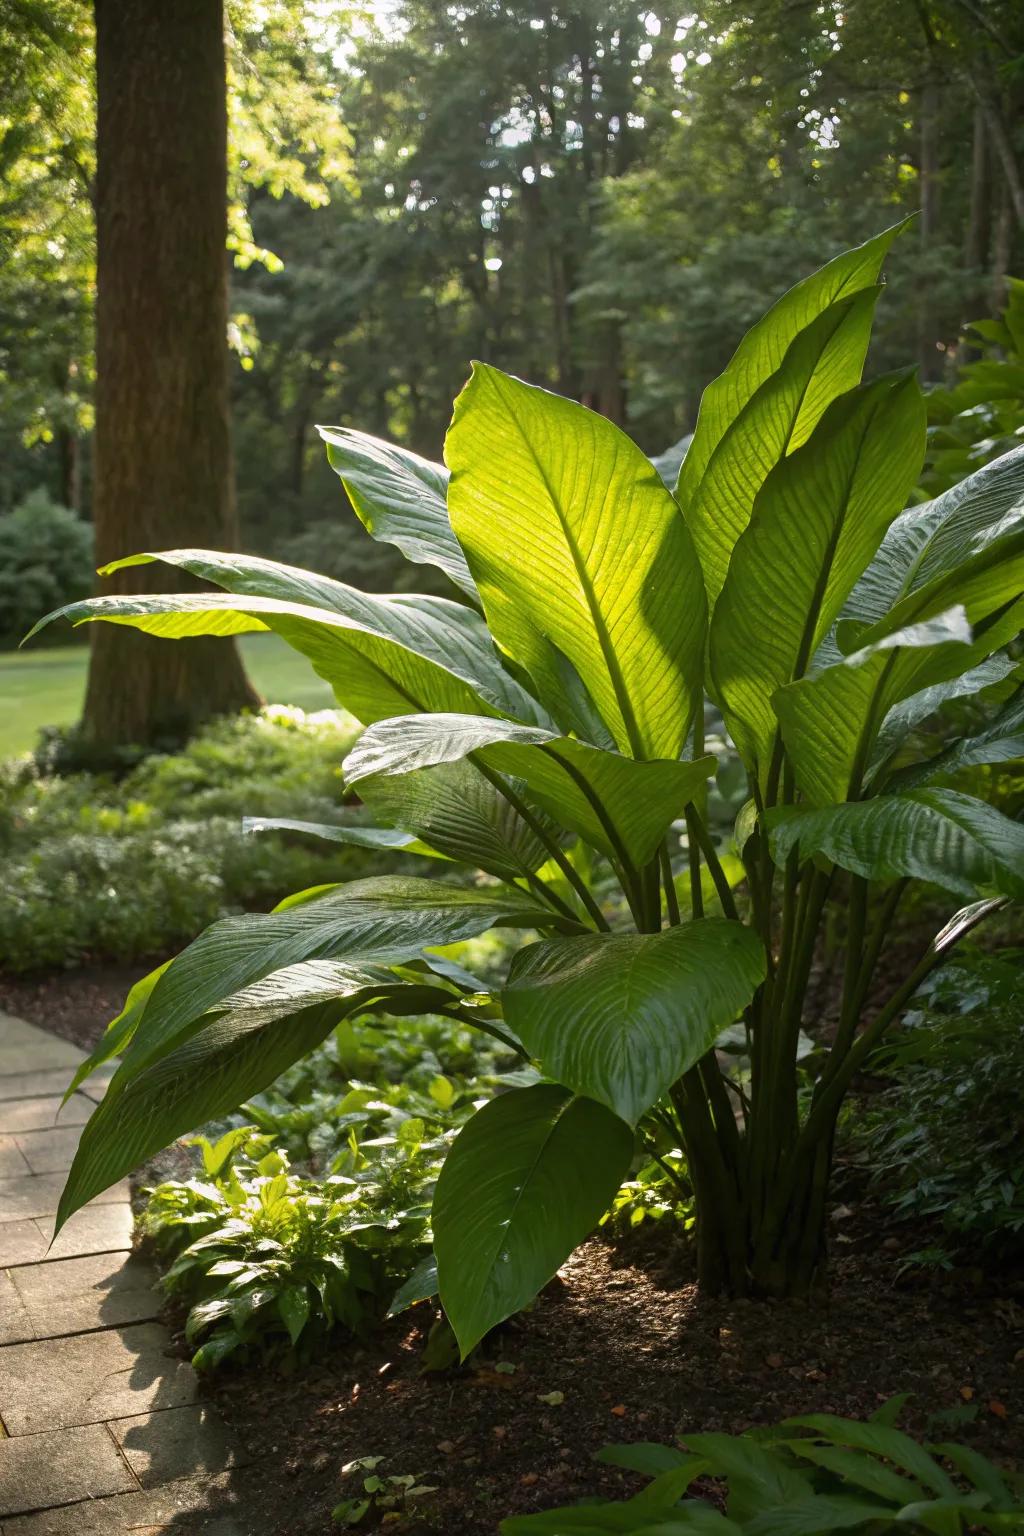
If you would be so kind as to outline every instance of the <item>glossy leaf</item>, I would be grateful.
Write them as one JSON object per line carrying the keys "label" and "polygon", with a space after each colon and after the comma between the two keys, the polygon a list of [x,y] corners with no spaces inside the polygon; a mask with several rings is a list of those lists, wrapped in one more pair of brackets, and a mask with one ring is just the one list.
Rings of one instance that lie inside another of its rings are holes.
{"label": "glossy leaf", "polygon": [[505,1018],[546,1073],[576,1092],[604,1104],[631,1125],[713,1046],[714,1041],[750,1000],[765,971],[764,949],[754,932],[738,923],[711,918],[654,934],[612,934],[575,937],[537,943],[516,954],[502,995]]}
{"label": "glossy leaf", "polygon": [[779,808],[767,813],[774,856],[780,864],[797,845],[804,860],[818,854],[867,879],[884,881],[905,877],[921,879],[966,896],[1024,896],[1024,823],[1014,821],[981,801],[957,791],[932,788],[817,809]]}
{"label": "glossy leaf", "polygon": [[252,555],[192,550],[175,550],[153,555],[139,555],[104,566],[103,573],[154,560],[172,565],[235,594],[275,598],[329,610],[438,664],[470,682],[499,710],[530,721],[545,720],[532,697],[498,664],[489,634],[478,613],[445,598],[412,594],[383,595],[363,592],[333,578]]}
{"label": "glossy leaf", "polygon": [[856,248],[844,252],[786,292],[744,337],[725,371],[703,392],[695,435],[683,462],[676,494],[685,515],[690,516],[693,501],[712,456],[726,432],[756,391],[779,367],[793,339],[833,303],[876,284],[881,265],[893,240],[906,226],[906,220]]}
{"label": "glossy leaf", "polygon": [[375,812],[416,834],[426,844],[448,858],[488,871],[502,878],[517,879],[537,871],[549,858],[549,850],[518,812],[473,763],[459,760],[399,776],[375,775],[359,780],[359,794]]}
{"label": "glossy leaf", "polygon": [[847,394],[831,406],[810,438],[771,472],[758,495],[748,527],[737,542],[710,629],[710,667],[727,725],[745,761],[754,767],[764,790],[779,726],[771,701],[776,690],[802,676],[893,517],[904,504],[918,477],[925,444],[924,402],[914,378],[888,379]]}
{"label": "glossy leaf", "polygon": [[669,828],[715,770],[716,762],[710,755],[692,763],[658,760],[639,761],[543,730],[504,722],[483,722],[477,717],[446,714],[379,724],[365,731],[344,762],[347,783],[363,784],[365,775],[402,775],[428,765],[459,760],[472,753],[476,761],[522,781],[530,795],[551,817],[609,856],[640,867],[652,857]]}
{"label": "glossy leaf", "polygon": [[984,547],[991,538],[1005,535],[1024,519],[1024,446],[986,465],[929,503],[907,509],[893,524],[853,593],[845,610],[851,617],[873,623],[883,620],[890,610],[912,591],[953,570]]}
{"label": "glossy leaf", "polygon": [[[846,798],[867,772],[877,737],[892,709],[906,699],[949,682],[949,693],[929,696],[930,707],[963,690],[963,679],[988,657],[1015,639],[1024,623],[1024,535],[1022,530],[990,544],[948,573],[936,577],[901,600],[884,620],[858,633],[859,649],[844,660],[778,691],[771,700],[799,786],[818,805]],[[970,626],[971,639],[964,640],[964,624]]]}
{"label": "glossy leaf", "polygon": [[837,397],[859,384],[879,288],[875,285],[834,303],[794,337],[778,368],[764,380],[723,435],[710,459],[697,492],[686,504],[686,517],[704,573],[709,605],[713,609],[725,582],[734,548],[749,523],[757,495],[775,466],[808,438],[827,407]]}
{"label": "glossy leaf", "polygon": [[548,915],[516,891],[466,889],[420,878],[378,877],[303,893],[308,899],[288,902],[271,914],[231,916],[214,924],[176,957],[158,980],[128,1042],[124,1065],[133,1075],[172,1046],[182,1032],[238,990],[285,968],[307,960],[328,959],[389,965],[416,958],[425,947],[453,943],[477,935],[499,922],[529,926],[549,921]]}
{"label": "glossy leaf", "polygon": [[383,1003],[396,1012],[403,989],[421,1012],[442,1004],[448,994],[440,987],[406,987],[388,972],[351,967],[334,967],[330,977],[321,973],[305,981],[293,974],[225,1000],[225,1012],[205,1019],[189,1033],[179,1037],[170,1050],[139,1071],[124,1062],[85,1127],[58,1207],[57,1230],[72,1213],[182,1134],[232,1111],[279,1076],[287,1067],[318,1045],[349,1012]]}
{"label": "glossy leaf", "polygon": [[899,776],[900,789],[904,790],[939,779],[953,776],[965,767],[1010,762],[1024,758],[1024,688],[1019,688],[984,728],[955,742],[923,764],[918,765]]}
{"label": "glossy leaf", "polygon": [[432,1223],[441,1299],[464,1358],[487,1332],[532,1299],[597,1222],[627,1172],[633,1149],[633,1135],[627,1126],[600,1104],[576,1097],[557,1084],[541,1084],[500,1095],[476,1114],[458,1135],[441,1172],[434,1199]]}
{"label": "glossy leaf", "polygon": [[703,582],[691,539],[671,495],[637,446],[608,420],[564,398],[522,383],[486,365],[475,364],[472,378],[458,398],[446,443],[451,521],[477,583],[495,642],[534,679],[543,701],[563,696],[563,681],[553,661],[552,647],[575,667],[620,751],[636,757],[678,757],[700,696],[706,613]]}
{"label": "glossy leaf", "polygon": [[348,428],[321,426],[317,430],[327,446],[328,460],[339,476],[356,514],[373,538],[396,546],[410,562],[436,566],[473,599],[478,597],[462,551],[451,528],[447,508],[448,471],[443,464],[434,464],[408,449]]}

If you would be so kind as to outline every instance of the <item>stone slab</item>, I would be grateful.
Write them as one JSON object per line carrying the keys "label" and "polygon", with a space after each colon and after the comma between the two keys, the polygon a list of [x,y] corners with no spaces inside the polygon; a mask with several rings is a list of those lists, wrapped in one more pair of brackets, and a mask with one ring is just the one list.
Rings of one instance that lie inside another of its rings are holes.
{"label": "stone slab", "polygon": [[11,1136],[0,1136],[0,1179],[6,1179],[20,1176],[32,1171],[20,1150],[16,1139]]}
{"label": "stone slab", "polygon": [[128,1536],[188,1536],[201,1531],[203,1536],[254,1536],[252,1522],[241,1523],[228,1514],[211,1515],[211,1510],[223,1511],[235,1504],[227,1474],[212,1478],[182,1480],[155,1491],[128,1493],[18,1517],[4,1522],[3,1536]]}
{"label": "stone slab", "polygon": [[65,1431],[0,1439],[0,1516],[9,1516],[86,1498],[101,1497],[134,1490],[138,1486],[104,1425],[97,1424]]}
{"label": "stone slab", "polygon": [[82,1125],[87,1121],[95,1107],[94,1101],[77,1092],[63,1107],[60,1095],[0,1101],[0,1134],[17,1134],[33,1130],[51,1128],[55,1126]]}
{"label": "stone slab", "polygon": [[86,1055],[81,1049],[49,1032],[8,1015],[0,1015],[0,1076],[47,1068],[67,1067],[72,1070]]}
{"label": "stone slab", "polygon": [[[13,1138],[15,1144],[30,1172],[37,1175],[58,1172],[66,1172],[71,1166],[80,1138],[80,1128],[76,1126],[56,1126],[50,1129],[24,1132]],[[0,1145],[0,1167],[2,1167],[2,1145]]]}
{"label": "stone slab", "polygon": [[[10,1221],[51,1217],[56,1214],[60,1197],[66,1182],[66,1172],[45,1174],[33,1174],[17,1178],[0,1180],[0,1224]],[[95,1197],[95,1205],[130,1201],[130,1188],[126,1178]]]}
{"label": "stone slab", "polygon": [[[38,1260],[64,1258],[127,1249],[132,1246],[133,1220],[131,1209],[126,1202],[109,1203],[92,1202],[70,1218],[50,1247],[54,1221],[49,1217],[34,1222],[39,1238]],[[0,1246],[8,1227],[0,1222]]]}
{"label": "stone slab", "polygon": [[[23,1266],[5,1272],[20,1306],[20,1320],[12,1319],[5,1342],[20,1342],[156,1320],[160,1307],[156,1272],[150,1263],[135,1254],[112,1253]],[[3,1289],[0,1275],[0,1324],[2,1320]],[[19,1322],[27,1331],[13,1333]]]}
{"label": "stone slab", "polygon": [[222,1420],[207,1405],[195,1404],[111,1422],[108,1426],[130,1467],[144,1488],[153,1488],[188,1476],[220,1473],[243,1462],[236,1440]]}
{"label": "stone slab", "polygon": [[72,1070],[69,1066],[49,1069],[27,1070],[0,1076],[0,1103],[17,1099],[58,1096],[62,1098],[72,1079]]}
{"label": "stone slab", "polygon": [[33,1337],[32,1324],[21,1297],[8,1272],[0,1271],[0,1345],[17,1342]]}
{"label": "stone slab", "polygon": [[152,1322],[133,1326],[37,1342],[7,1345],[0,1350],[0,1417],[11,1437],[133,1416],[163,1408],[180,1407],[195,1401],[197,1381],[191,1366],[169,1354],[170,1337],[165,1328]]}

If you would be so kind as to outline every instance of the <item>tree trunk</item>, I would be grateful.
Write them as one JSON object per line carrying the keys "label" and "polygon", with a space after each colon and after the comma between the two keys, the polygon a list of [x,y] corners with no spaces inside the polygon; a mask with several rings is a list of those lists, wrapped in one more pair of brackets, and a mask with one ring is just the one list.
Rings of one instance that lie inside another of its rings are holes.
{"label": "tree trunk", "polygon": [[[919,170],[920,204],[919,236],[922,255],[927,259],[938,234],[938,144],[940,93],[934,66],[930,62],[928,76],[922,89],[919,110]],[[918,297],[918,346],[922,377],[925,382],[935,382],[941,376],[941,359],[936,347],[937,339],[933,300],[933,284],[926,279],[920,286]]]}
{"label": "tree trunk", "polygon": [[[98,104],[97,151],[98,300],[94,512],[98,564],[133,552],[194,545],[231,550],[237,542],[228,403],[226,224],[226,90],[222,3],[213,0],[95,0]],[[233,640],[205,638],[171,644],[117,626],[95,625],[82,731],[87,742],[102,749],[183,739],[204,720],[256,702]],[[180,586],[160,567],[136,567],[104,583],[103,592],[136,593]]]}
{"label": "tree trunk", "polygon": [[989,185],[986,116],[979,103],[974,107],[972,145],[972,158],[969,213],[964,252],[965,267],[980,272],[984,267],[989,238]]}

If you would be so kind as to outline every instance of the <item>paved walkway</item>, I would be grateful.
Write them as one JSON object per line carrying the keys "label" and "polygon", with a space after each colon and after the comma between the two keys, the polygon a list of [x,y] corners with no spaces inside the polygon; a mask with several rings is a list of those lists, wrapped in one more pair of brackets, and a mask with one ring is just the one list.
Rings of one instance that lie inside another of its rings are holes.
{"label": "paved walkway", "polygon": [[92,1078],[61,1111],[61,1098],[82,1051],[18,1019],[0,1014],[0,1536],[157,1536],[161,1532],[203,1531],[208,1536],[250,1536],[229,1514],[204,1519],[203,1510],[230,1508],[230,1469],[240,1461],[223,1424],[199,1401],[193,1368],[173,1355],[167,1330],[157,1321],[160,1302],[151,1265],[131,1252],[132,1221],[127,1180],[72,1217],[52,1248],[48,1246],[60,1192],[82,1128],[106,1088]]}

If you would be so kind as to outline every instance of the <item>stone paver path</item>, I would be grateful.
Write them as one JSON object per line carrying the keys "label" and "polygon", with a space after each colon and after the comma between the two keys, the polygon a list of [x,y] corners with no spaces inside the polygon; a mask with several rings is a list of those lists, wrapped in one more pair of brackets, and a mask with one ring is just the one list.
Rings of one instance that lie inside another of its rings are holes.
{"label": "stone paver path", "polygon": [[193,1369],[172,1354],[168,1333],[158,1320],[160,1302],[151,1265],[132,1251],[132,1219],[126,1182],[107,1192],[72,1218],[51,1248],[50,1241],[58,1199],[83,1126],[102,1096],[109,1073],[89,1080],[62,1110],[61,1097],[83,1052],[24,1021],[0,1014],[0,1536],[155,1536],[159,1533],[203,1531],[208,1536],[250,1536],[249,1528],[232,1516],[207,1512],[231,1506],[230,1470],[242,1461],[225,1428],[199,1400]]}

